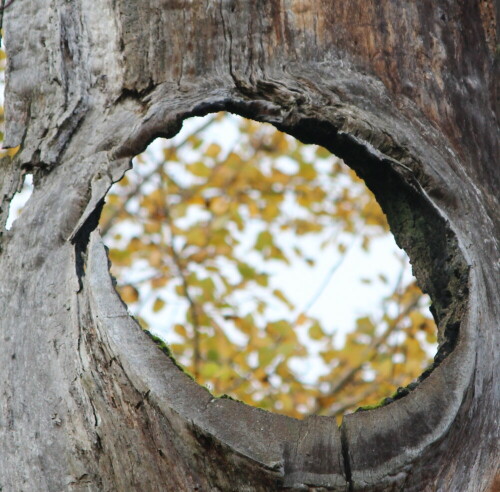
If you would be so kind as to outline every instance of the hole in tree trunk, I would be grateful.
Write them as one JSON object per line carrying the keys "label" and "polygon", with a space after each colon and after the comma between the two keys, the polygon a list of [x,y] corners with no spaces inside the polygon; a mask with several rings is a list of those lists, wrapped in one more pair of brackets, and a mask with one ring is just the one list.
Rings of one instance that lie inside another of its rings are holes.
{"label": "hole in tree trunk", "polygon": [[[128,174],[109,195],[100,225],[110,249],[120,292],[142,325],[168,341],[178,361],[218,395],[226,393],[245,402],[298,417],[313,413],[338,415],[364,404],[375,404],[400,386],[411,385],[382,401],[388,403],[406,394],[421,373],[435,336],[435,326],[423,308],[426,302],[410,276],[408,263],[403,255],[390,266],[392,245],[383,213],[355,174],[322,147],[305,146],[285,134],[248,120],[210,116],[192,125],[199,131],[182,132],[171,142],[154,144],[136,160],[137,175]],[[384,167],[369,162],[369,154],[354,167],[379,193],[391,192],[384,204],[408,248],[425,250],[413,202],[408,203],[408,194]],[[379,267],[368,274],[359,273],[366,259],[364,250],[379,249],[385,253],[378,259],[367,259]],[[325,144],[323,135],[306,125],[293,131],[304,140]],[[334,316],[348,304],[358,312],[349,322]],[[341,144],[357,164],[356,149],[347,142]],[[364,311],[366,303],[379,302],[370,312]],[[366,286],[370,283],[375,296],[367,294]]]}

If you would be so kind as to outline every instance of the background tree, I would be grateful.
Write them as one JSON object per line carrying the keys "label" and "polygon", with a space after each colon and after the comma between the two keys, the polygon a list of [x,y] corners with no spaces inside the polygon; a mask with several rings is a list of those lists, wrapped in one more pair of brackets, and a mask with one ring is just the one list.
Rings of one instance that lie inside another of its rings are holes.
{"label": "background tree", "polygon": [[[10,200],[27,172],[33,174],[34,193],[11,230],[0,235],[0,368],[0,486],[5,490],[275,490],[283,487],[340,490],[489,490],[498,472],[498,394],[500,294],[497,280],[500,228],[498,218],[499,156],[497,27],[499,6],[488,0],[457,0],[405,2],[394,0],[355,0],[331,2],[294,2],[231,0],[218,2],[99,0],[95,2],[13,1],[4,14],[7,65],[4,146],[20,150],[0,162],[0,224],[4,225]],[[136,156],[156,137],[172,137],[186,118],[223,110],[271,124],[306,143],[317,143],[341,158],[364,180],[382,206],[397,241],[409,254],[419,283],[430,296],[438,326],[439,349],[432,368],[413,391],[389,405],[345,417],[340,428],[332,417],[298,420],[225,399],[216,399],[182,372],[138,327],[113,289],[104,247],[96,229],[104,197],[112,183],[118,181]]]}
{"label": "background tree", "polygon": [[[268,126],[242,119],[230,121],[239,129],[233,146],[224,150],[216,141],[216,135],[229,131],[222,114],[207,120],[178,144],[166,142],[160,148],[138,156],[135,175],[127,174],[108,196],[99,227],[107,243],[116,246],[109,251],[120,292],[145,329],[151,324],[141,315],[147,309],[163,313],[172,303],[178,307],[164,316],[178,339],[168,347],[200,384],[208,386],[216,396],[226,394],[255,406],[298,417],[313,413],[341,416],[347,410],[354,410],[360,405],[372,405],[417,378],[431,361],[425,350],[436,340],[435,323],[418,308],[426,304],[415,282],[406,281],[404,256],[399,278],[387,300],[380,297],[381,313],[360,315],[341,347],[336,346],[331,328],[310,314],[311,307],[356,241],[368,252],[373,238],[389,233],[385,216],[373,197],[352,170],[321,147],[310,148]],[[302,307],[294,305],[272,277],[273,266],[280,262],[291,267],[301,261],[313,267],[317,255],[331,255],[333,264],[316,292],[306,292]],[[306,383],[302,368],[292,365],[299,360],[310,360],[323,374]],[[364,282],[388,283],[382,272],[377,279],[363,277]],[[279,317],[273,307],[277,303],[284,305]],[[158,332],[160,326],[153,321],[152,327]],[[311,256],[312,243],[318,250]]]}

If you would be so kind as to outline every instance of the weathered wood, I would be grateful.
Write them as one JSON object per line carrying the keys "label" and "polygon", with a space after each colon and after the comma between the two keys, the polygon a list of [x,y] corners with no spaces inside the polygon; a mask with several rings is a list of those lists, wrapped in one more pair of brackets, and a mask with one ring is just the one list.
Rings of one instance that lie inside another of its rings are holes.
{"label": "weathered wood", "polygon": [[[499,371],[500,267],[498,77],[498,5],[491,0],[400,1],[396,0],[345,0],[333,2],[290,0],[178,0],[16,1],[4,12],[5,38],[8,56],[5,145],[22,147],[13,162],[0,162],[1,192],[0,217],[4,225],[9,202],[24,173],[33,172],[36,187],[25,211],[10,231],[2,231],[0,265],[0,487],[2,491],[109,490],[217,490],[260,491],[281,489],[482,491],[491,488],[499,467]],[[367,182],[386,212],[397,241],[408,251],[421,286],[430,293],[439,327],[440,347],[434,368],[410,394],[385,407],[348,416],[339,430],[330,418],[312,418],[302,422],[249,407],[227,399],[216,399],[186,376],[138,327],[113,289],[96,223],[106,191],[129,168],[129,160],[157,136],[173,137],[186,117],[224,110],[270,123],[306,142],[321,144],[347,161]]]}

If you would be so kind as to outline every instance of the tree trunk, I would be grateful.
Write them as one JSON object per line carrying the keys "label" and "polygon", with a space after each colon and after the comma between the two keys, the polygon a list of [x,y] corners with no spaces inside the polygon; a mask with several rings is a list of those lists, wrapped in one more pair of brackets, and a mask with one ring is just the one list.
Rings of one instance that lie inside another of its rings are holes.
{"label": "tree trunk", "polygon": [[[487,491],[499,486],[499,371],[500,267],[498,82],[500,5],[492,0],[341,0],[335,1],[265,0],[111,0],[81,1],[15,0],[4,13],[5,41],[8,56],[5,147],[22,146],[14,159],[0,162],[2,225],[11,199],[25,173],[34,173],[35,190],[19,220],[0,236],[0,491],[205,491],[332,490]],[[194,382],[144,334],[114,291],[104,247],[96,227],[106,191],[130,167],[130,159],[157,137],[173,137],[186,117],[224,110],[271,124],[307,143],[320,144],[344,159],[367,182],[385,211],[398,243],[408,251],[421,287],[431,295],[441,343],[433,368],[423,375],[417,388],[390,405],[347,416],[339,429],[332,418],[314,417],[300,421],[214,397]]]}

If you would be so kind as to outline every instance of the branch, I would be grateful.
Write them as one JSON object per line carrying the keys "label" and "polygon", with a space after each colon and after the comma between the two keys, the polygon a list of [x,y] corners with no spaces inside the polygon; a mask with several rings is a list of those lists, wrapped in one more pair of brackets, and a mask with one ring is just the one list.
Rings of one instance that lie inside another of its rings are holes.
{"label": "branch", "polygon": [[189,292],[189,284],[185,275],[183,264],[174,246],[175,236],[173,229],[173,225],[169,210],[167,205],[165,205],[165,214],[168,226],[170,227],[171,242],[170,247],[171,254],[181,279],[184,293],[184,295],[188,301],[193,323],[193,330],[194,334],[193,341],[193,375],[196,380],[199,375],[199,366],[201,361],[200,346],[200,324],[199,322],[197,305]]}

